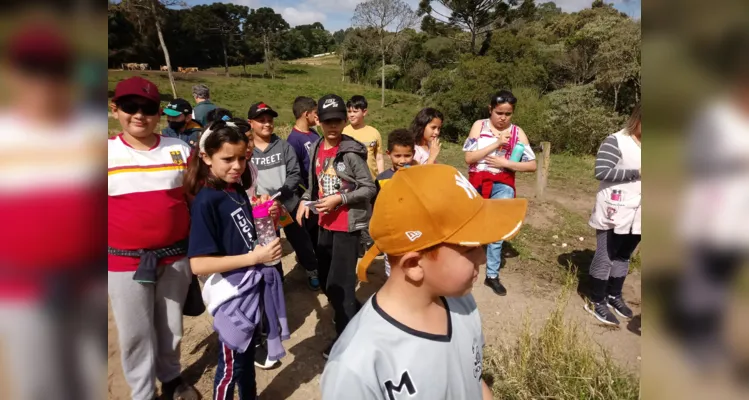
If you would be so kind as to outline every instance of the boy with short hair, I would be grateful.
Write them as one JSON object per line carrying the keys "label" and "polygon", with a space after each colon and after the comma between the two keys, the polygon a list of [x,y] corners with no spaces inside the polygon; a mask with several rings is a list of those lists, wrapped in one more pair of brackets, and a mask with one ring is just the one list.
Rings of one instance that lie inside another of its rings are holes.
{"label": "boy with short hair", "polygon": [[203,127],[199,123],[192,119],[192,106],[184,99],[178,98],[169,102],[163,111],[163,115],[167,115],[168,126],[162,130],[162,136],[177,138],[183,141],[193,147],[197,145],[197,139]]}
{"label": "boy with short hair", "polygon": [[179,347],[183,333],[183,306],[193,276],[186,256],[190,222],[190,217],[182,185],[190,148],[184,141],[154,133],[161,115],[159,91],[153,83],[140,77],[133,77],[117,83],[111,107],[112,114],[122,125],[122,132],[108,140],[108,294],[117,329],[124,376],[130,387],[133,400],[150,400],[155,397],[155,379],[162,381],[162,393],[168,398],[198,399],[197,392],[182,379]]}
{"label": "boy with short hair", "polygon": [[[352,137],[364,145],[367,150],[367,164],[373,179],[380,173],[384,171],[384,161],[382,149],[382,139],[378,130],[373,127],[366,124],[365,119],[368,113],[368,104],[366,98],[360,95],[356,95],[351,97],[346,104],[347,111],[350,124],[344,129],[343,133]],[[363,256],[364,252],[371,247],[373,242],[367,228],[362,231],[359,257]]]}
{"label": "boy with short hair", "polygon": [[[274,134],[274,118],[279,115],[267,104],[260,102],[252,105],[248,112],[248,119],[253,135],[254,148],[251,160],[258,170],[256,194],[273,196],[280,191],[279,201],[293,216],[300,204],[299,187],[301,176],[298,160],[293,148],[285,141]],[[299,225],[293,222],[283,227],[286,237],[297,255],[298,261],[306,270],[310,289],[319,291],[318,264],[313,245],[307,232]]]}
{"label": "boy with short hair", "polygon": [[[301,224],[303,219],[313,217],[309,211],[319,215],[320,230],[318,244],[319,274],[323,290],[335,312],[336,337],[340,335],[357,311],[357,301],[355,296],[356,278],[355,273],[361,230],[367,227],[369,216],[369,205],[376,189],[366,162],[367,150],[362,144],[342,132],[346,123],[346,107],[341,97],[333,94],[322,97],[318,102],[318,116],[323,132],[323,139],[316,142],[311,149],[308,187],[302,197],[304,201],[297,212],[297,221]],[[327,358],[333,343],[323,351],[323,356]]]}
{"label": "boy with short hair", "polygon": [[[294,148],[301,167],[302,182],[300,185],[300,193],[306,191],[309,179],[310,154],[310,150],[312,146],[320,137],[313,127],[317,124],[317,102],[313,99],[309,97],[299,96],[294,101],[292,108],[296,122],[286,141]],[[318,226],[316,218],[311,218],[304,221],[304,226],[312,240],[313,246],[316,250],[318,235]]]}
{"label": "boy with short hair", "polygon": [[[378,195],[381,190],[389,181],[397,171],[408,167],[412,164],[415,152],[415,144],[413,140],[413,136],[409,130],[405,129],[398,129],[391,132],[388,136],[388,147],[387,154],[391,161],[392,167],[379,174],[375,182],[377,190]],[[386,276],[390,277],[390,266],[388,257],[385,254],[384,259]]]}
{"label": "boy with short hair", "polygon": [[376,177],[377,194],[393,176],[397,171],[408,167],[412,164],[415,151],[415,146],[411,132],[406,129],[397,129],[388,134],[388,145],[387,154],[391,161],[392,167],[382,172]]}
{"label": "boy with short hair", "polygon": [[354,95],[346,103],[349,125],[344,128],[343,133],[355,139],[364,145],[367,149],[367,164],[373,178],[385,170],[384,165],[384,159],[382,149],[382,140],[381,135],[378,130],[373,127],[366,124],[365,119],[368,113],[368,104],[366,98],[360,95]]}
{"label": "boy with short hair", "polygon": [[370,225],[375,244],[361,261],[358,268],[359,280],[366,281],[366,268],[381,250],[388,254],[393,266],[391,275],[380,290],[371,297],[351,322],[332,350],[321,380],[322,397],[328,400],[359,399],[364,400],[405,398],[416,400],[437,399],[492,399],[491,391],[481,378],[484,339],[477,305],[470,293],[479,273],[478,266],[486,260],[482,245],[513,237],[519,231],[528,205],[525,199],[488,200],[482,198],[464,176],[452,166],[435,164],[410,167],[398,172],[379,195]]}

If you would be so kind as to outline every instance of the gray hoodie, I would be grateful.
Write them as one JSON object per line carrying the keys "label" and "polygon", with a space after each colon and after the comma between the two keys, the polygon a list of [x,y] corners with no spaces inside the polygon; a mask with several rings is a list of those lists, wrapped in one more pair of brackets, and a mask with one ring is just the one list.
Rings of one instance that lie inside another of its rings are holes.
{"label": "gray hoodie", "polygon": [[280,191],[281,195],[278,199],[291,214],[299,204],[300,199],[297,193],[298,187],[301,182],[301,176],[299,164],[294,149],[285,141],[273,133],[267,148],[263,151],[256,147],[253,152],[252,161],[258,170],[257,183],[257,195],[267,194],[272,196]]}
{"label": "gray hoodie", "polygon": [[[341,193],[342,203],[348,205],[348,222],[349,232],[361,230],[368,227],[371,210],[371,199],[375,196],[376,188],[367,164],[367,150],[365,146],[348,135],[343,135],[334,161],[336,165],[343,164],[336,168],[336,175],[342,180],[353,184],[354,188],[346,193]],[[319,185],[315,169],[319,148],[325,140],[321,138],[314,143],[309,151],[311,156],[310,163],[308,188],[302,196],[302,200],[317,200],[319,196]]]}

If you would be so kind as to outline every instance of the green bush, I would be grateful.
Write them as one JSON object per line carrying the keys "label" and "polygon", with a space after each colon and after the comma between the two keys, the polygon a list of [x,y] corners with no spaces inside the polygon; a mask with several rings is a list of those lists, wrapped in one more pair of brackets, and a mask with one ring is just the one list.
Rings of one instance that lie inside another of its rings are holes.
{"label": "green bush", "polygon": [[512,122],[521,127],[527,135],[531,144],[536,144],[541,141],[540,139],[545,126],[545,114],[549,107],[548,99],[542,95],[538,89],[531,87],[518,87],[512,90],[518,101],[512,118]]}
{"label": "green bush", "polygon": [[505,88],[509,86],[508,71],[490,57],[477,57],[465,56],[460,62],[456,68],[434,70],[424,79],[421,92],[425,96],[427,105],[437,108],[445,115],[445,119],[441,135],[447,140],[457,142],[466,137],[474,121],[488,115],[488,105],[491,95],[501,88]]}
{"label": "green bush", "polygon": [[595,154],[600,144],[605,137],[621,129],[625,118],[609,108],[605,107],[602,101],[596,95],[596,90],[592,84],[586,85],[570,86],[554,91],[545,96],[549,106],[540,118],[545,122],[536,140],[551,142],[553,152],[565,152],[573,154]]}

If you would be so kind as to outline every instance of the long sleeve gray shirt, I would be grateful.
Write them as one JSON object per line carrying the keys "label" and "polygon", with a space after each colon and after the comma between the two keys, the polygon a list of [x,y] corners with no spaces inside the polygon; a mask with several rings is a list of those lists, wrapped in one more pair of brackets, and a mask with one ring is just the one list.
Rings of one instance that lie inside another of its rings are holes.
{"label": "long sleeve gray shirt", "polygon": [[599,148],[597,155],[595,167],[595,176],[597,180],[612,182],[626,182],[636,180],[640,178],[640,172],[636,169],[630,169],[616,168],[622,156],[621,150],[618,145],[618,139],[613,135],[609,135],[603,142]]}
{"label": "long sleeve gray shirt", "polygon": [[258,171],[256,192],[258,195],[267,194],[271,196],[280,191],[281,195],[278,199],[291,214],[300,201],[297,189],[301,181],[301,174],[299,164],[294,149],[284,140],[273,134],[268,146],[264,151],[256,147],[253,152],[252,161]]}

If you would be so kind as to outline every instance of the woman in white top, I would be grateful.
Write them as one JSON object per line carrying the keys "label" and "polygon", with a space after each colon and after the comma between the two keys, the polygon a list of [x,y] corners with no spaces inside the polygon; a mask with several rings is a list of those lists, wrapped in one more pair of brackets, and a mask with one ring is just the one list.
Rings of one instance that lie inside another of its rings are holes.
{"label": "woman in white top", "polygon": [[597,248],[589,271],[591,283],[590,302],[586,303],[585,309],[605,324],[618,325],[619,321],[609,308],[613,309],[620,317],[633,318],[633,313],[622,297],[622,288],[629,269],[630,258],[641,238],[641,116],[640,106],[636,105],[624,129],[607,137],[598,150],[594,176],[601,181],[589,225],[597,230]]}
{"label": "woman in white top", "polygon": [[[490,117],[475,122],[464,144],[465,160],[469,167],[469,181],[484,198],[499,199],[515,197],[515,172],[534,172],[537,167],[535,156],[524,131],[512,123],[512,116],[515,110],[517,100],[511,92],[502,89],[490,99],[489,108]],[[487,248],[487,271],[484,283],[500,296],[506,295],[506,289],[499,280],[499,272],[501,265],[501,251],[503,241],[490,244]],[[514,147],[519,144],[525,145],[520,161],[509,160]]]}

